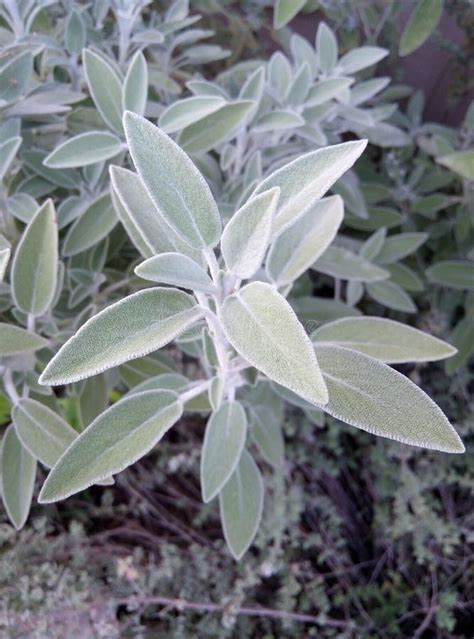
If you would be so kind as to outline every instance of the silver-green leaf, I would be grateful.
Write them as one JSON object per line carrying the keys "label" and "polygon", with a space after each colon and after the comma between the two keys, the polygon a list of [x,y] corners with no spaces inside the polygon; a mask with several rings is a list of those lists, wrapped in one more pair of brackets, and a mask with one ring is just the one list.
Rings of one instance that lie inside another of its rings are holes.
{"label": "silver-green leaf", "polygon": [[154,256],[143,262],[135,268],[135,273],[143,279],[207,293],[216,293],[216,288],[206,271],[198,264],[188,257],[179,253],[170,252]]}
{"label": "silver-green leaf", "polygon": [[123,105],[123,111],[128,110],[136,113],[141,116],[145,113],[148,91],[148,70],[146,60],[142,52],[138,50],[131,61],[124,80],[122,101]]}
{"label": "silver-green leaf", "polygon": [[0,357],[35,351],[48,346],[48,341],[40,336],[30,332],[18,326],[12,324],[0,322]]}
{"label": "silver-green leaf", "polygon": [[117,73],[110,63],[103,57],[89,49],[84,49],[82,55],[84,66],[84,71],[90,92],[98,111],[105,122],[109,127],[119,134],[123,134],[122,119],[122,83]]}
{"label": "silver-green leaf", "polygon": [[45,166],[56,169],[61,168],[83,167],[110,159],[118,154],[122,150],[123,145],[120,139],[115,135],[111,133],[103,131],[88,131],[71,138],[62,143],[47,156],[44,161]]}

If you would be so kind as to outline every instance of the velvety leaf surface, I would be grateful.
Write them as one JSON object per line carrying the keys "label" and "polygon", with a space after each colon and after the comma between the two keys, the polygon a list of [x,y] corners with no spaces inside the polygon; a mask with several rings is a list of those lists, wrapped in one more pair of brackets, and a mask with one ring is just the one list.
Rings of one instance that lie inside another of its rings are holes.
{"label": "velvety leaf surface", "polygon": [[83,167],[107,160],[117,155],[123,149],[123,144],[117,136],[107,132],[97,131],[90,131],[78,135],[67,140],[61,144],[48,155],[44,161],[45,166],[54,169],[62,168]]}
{"label": "velvety leaf surface", "polygon": [[82,55],[84,66],[85,75],[91,95],[100,114],[108,126],[119,134],[123,132],[122,123],[122,83],[115,70],[107,60],[90,49],[85,49]]}
{"label": "velvety leaf surface", "polygon": [[2,322],[0,324],[0,357],[35,351],[48,346],[48,341],[40,336],[30,332],[18,326]]}
{"label": "velvety leaf surface", "polygon": [[152,257],[135,268],[135,273],[144,279],[176,286],[183,288],[209,293],[216,293],[216,288],[206,271],[202,267],[187,256],[176,253],[163,253],[163,254]]}

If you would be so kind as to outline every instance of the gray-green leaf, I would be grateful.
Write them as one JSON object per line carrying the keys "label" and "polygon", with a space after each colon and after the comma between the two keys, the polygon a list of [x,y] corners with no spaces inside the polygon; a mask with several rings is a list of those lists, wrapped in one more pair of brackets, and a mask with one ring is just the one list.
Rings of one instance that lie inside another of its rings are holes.
{"label": "gray-green leaf", "polygon": [[4,277],[11,253],[11,249],[7,248],[0,250],[0,283],[2,282]]}
{"label": "gray-green leaf", "polygon": [[145,111],[148,92],[148,70],[146,60],[142,52],[138,50],[132,59],[127,72],[124,82],[122,99],[123,103],[123,110],[129,110],[142,116]]}
{"label": "gray-green leaf", "polygon": [[61,457],[48,476],[39,496],[39,503],[49,503],[63,499],[125,469],[150,451],[176,421],[181,417],[183,408],[178,396],[170,391],[147,391],[124,399],[115,404],[95,419],[92,423],[74,442]]}
{"label": "gray-green leaf", "polygon": [[16,325],[2,322],[0,325],[0,357],[13,355],[26,352],[30,352],[38,350],[47,346],[49,341]]}
{"label": "gray-green leaf", "polygon": [[437,284],[457,289],[461,289],[474,290],[474,262],[467,260],[447,260],[445,261],[437,262],[427,269],[426,274],[429,280]]}
{"label": "gray-green leaf", "polygon": [[280,29],[293,19],[305,4],[307,0],[276,0],[273,18],[273,25],[275,29]]}
{"label": "gray-green leaf", "polygon": [[315,270],[340,279],[351,281],[374,282],[388,278],[390,274],[386,270],[366,260],[361,256],[353,253],[348,250],[341,247],[333,246],[329,246],[326,250],[314,263],[312,267]]}
{"label": "gray-green leaf", "polygon": [[63,168],[82,167],[107,160],[115,156],[122,150],[123,146],[121,140],[115,135],[108,132],[94,131],[90,131],[78,135],[63,142],[46,157],[44,161],[45,166],[52,168]]}
{"label": "gray-green leaf", "polygon": [[160,128],[168,134],[182,129],[219,110],[225,103],[225,99],[220,96],[197,96],[180,100],[172,104],[164,110],[160,117],[159,122]]}
{"label": "gray-green leaf", "polygon": [[202,267],[187,256],[177,253],[170,252],[155,256],[150,258],[135,268],[135,273],[144,279],[207,293],[216,293],[216,288],[208,274]]}
{"label": "gray-green leaf", "polygon": [[106,237],[118,222],[117,216],[110,195],[106,193],[94,201],[74,223],[69,230],[66,236],[63,246],[63,252],[64,256],[71,256],[82,252],[93,246]]}
{"label": "gray-green leaf", "polygon": [[107,125],[116,132],[120,134],[123,133],[122,120],[122,84],[120,79],[111,64],[92,50],[85,49],[82,54],[85,75],[89,88],[90,92],[98,111]]}
{"label": "gray-green leaf", "polygon": [[403,57],[413,52],[421,46],[430,36],[437,26],[442,14],[443,8],[443,0],[417,0],[416,7],[407,24],[402,34],[399,49],[399,55]]}

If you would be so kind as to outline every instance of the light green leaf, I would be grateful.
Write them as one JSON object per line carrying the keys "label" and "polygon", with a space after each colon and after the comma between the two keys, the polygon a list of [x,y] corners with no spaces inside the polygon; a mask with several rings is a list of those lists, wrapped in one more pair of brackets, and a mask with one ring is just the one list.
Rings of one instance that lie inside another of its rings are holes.
{"label": "light green leaf", "polygon": [[281,426],[281,422],[266,405],[251,405],[250,410],[251,435],[264,459],[275,468],[279,468],[282,466],[284,457],[284,440]]}
{"label": "light green leaf", "polygon": [[468,361],[474,352],[474,319],[470,317],[465,317],[459,321],[450,336],[450,339],[458,351],[455,356],[446,362],[446,371],[448,375],[452,375],[455,371]]}
{"label": "light green leaf", "polygon": [[239,402],[234,401],[222,404],[219,410],[211,415],[206,427],[202,451],[200,472],[203,501],[207,503],[219,494],[228,481],[238,465],[245,444],[247,429],[247,421],[244,409]]}
{"label": "light green leaf", "polygon": [[289,304],[272,286],[262,282],[254,282],[247,285],[235,294],[227,297],[220,311],[220,319],[227,338],[236,351],[250,363],[273,380],[295,392],[313,404],[324,404],[327,400],[327,393],[310,340]]}
{"label": "light green leaf", "polygon": [[305,107],[311,107],[323,104],[336,97],[342,93],[353,84],[354,80],[350,78],[341,77],[343,78],[331,78],[317,82],[311,89],[305,102]]}
{"label": "light green leaf", "polygon": [[121,400],[112,406],[93,421],[91,425],[79,436],[60,458],[48,476],[44,484],[38,499],[40,503],[51,503],[65,498],[125,469],[150,451],[176,421],[181,417],[183,408],[178,396],[170,391],[146,391]]}
{"label": "light green leaf", "polygon": [[144,279],[207,293],[216,293],[216,288],[208,274],[201,266],[185,255],[170,252],[152,257],[135,268],[135,273]]}
{"label": "light green leaf", "polygon": [[418,49],[430,36],[437,27],[443,11],[443,0],[417,0],[416,7],[409,20],[402,34],[399,47],[399,55],[402,57],[408,55]]}
{"label": "light green leaf", "polygon": [[20,136],[16,136],[11,138],[4,143],[0,144],[0,182],[7,173],[13,160],[15,157],[20,146],[22,142],[22,138]]}
{"label": "light green leaf", "polygon": [[381,264],[391,264],[401,259],[414,252],[428,239],[428,233],[417,233],[401,233],[387,237],[380,251],[377,255],[377,262]]}
{"label": "light green leaf", "polygon": [[364,258],[369,261],[374,260],[379,254],[385,242],[387,231],[384,226],[374,233],[365,241],[360,250],[360,255]]}
{"label": "light green leaf", "polygon": [[357,317],[355,318],[343,318],[320,327],[311,336],[311,340],[316,344],[327,342],[361,352],[386,363],[400,363],[416,361],[420,362],[435,361],[450,357],[456,353],[456,349],[447,343],[435,337],[414,328],[392,320],[375,317]]}
{"label": "light green leaf", "polygon": [[53,301],[56,288],[58,261],[58,235],[55,209],[52,202],[49,198],[38,210],[24,231],[13,260],[11,276],[12,290],[15,303],[23,312],[37,316],[41,315],[47,311]]}
{"label": "light green leaf", "polygon": [[271,247],[267,260],[266,268],[269,278],[280,287],[292,282],[308,269],[311,265],[327,248],[331,244],[344,217],[343,200],[337,195],[320,200],[315,203],[304,216],[280,235]]}
{"label": "light green leaf", "polygon": [[147,63],[143,53],[139,50],[134,56],[131,61],[124,80],[122,100],[123,110],[128,110],[136,113],[141,116],[145,113],[148,91],[148,72]]}
{"label": "light green leaf", "polygon": [[412,445],[448,452],[459,453],[464,451],[464,447],[459,437],[439,408],[425,393],[405,376],[382,363],[364,354],[337,346],[317,345],[316,350],[329,392],[329,403],[322,407],[324,411],[341,420],[368,432]]}
{"label": "light green leaf", "polygon": [[155,253],[144,239],[128,210],[123,204],[123,203],[112,184],[110,192],[114,208],[118,218],[122,224],[130,239],[141,255],[145,258],[149,258]]}
{"label": "light green leaf", "polygon": [[299,115],[287,110],[275,110],[260,117],[255,123],[252,128],[253,131],[260,133],[271,131],[282,130],[302,126],[305,124],[305,120]]}
{"label": "light green leaf", "polygon": [[119,134],[123,134],[122,119],[122,85],[121,81],[113,67],[106,59],[90,49],[84,49],[82,55],[85,75],[91,95],[98,110],[105,123],[112,129]]}
{"label": "light green leaf", "polygon": [[162,347],[188,328],[202,316],[201,310],[190,295],[176,289],[156,287],[133,294],[108,307],[86,322],[72,338],[66,342],[47,366],[40,379],[40,383],[48,385],[57,385],[69,383],[91,376],[135,358],[143,356]]}
{"label": "light green leaf", "polygon": [[172,104],[164,110],[160,117],[159,122],[160,128],[168,134],[182,129],[219,110],[225,103],[225,99],[220,96],[197,96],[180,100]]}
{"label": "light green leaf", "polygon": [[27,519],[31,505],[37,466],[36,461],[24,447],[17,436],[13,425],[9,425],[5,433],[2,443],[1,467],[2,477],[2,498],[8,517],[18,531],[23,527]]}
{"label": "light green leaf", "polygon": [[367,284],[366,289],[368,293],[374,300],[387,307],[404,312],[413,313],[417,311],[417,308],[410,296],[399,286],[394,282],[390,280],[386,280],[384,281],[372,282]]}
{"label": "light green leaf", "polygon": [[426,275],[430,281],[443,286],[458,289],[474,290],[474,262],[467,260],[448,260],[437,262],[427,269]]}
{"label": "light green leaf", "polygon": [[48,341],[40,336],[25,330],[22,328],[13,324],[0,322],[0,357],[13,355],[21,353],[35,351],[48,346]]}
{"label": "light green leaf", "polygon": [[208,185],[190,158],[162,131],[140,116],[127,112],[123,119],[131,154],[136,167],[152,200],[165,220],[181,238],[191,246],[199,249],[215,246],[220,239],[221,225],[219,211]]}
{"label": "light green leaf", "polygon": [[219,496],[220,513],[225,540],[234,558],[238,560],[243,556],[251,544],[258,530],[262,514],[264,493],[263,482],[260,472],[254,460],[247,451],[243,449],[239,464]]}
{"label": "light green leaf", "polygon": [[273,231],[275,237],[295,222],[298,218],[303,216],[316,200],[320,199],[341,175],[351,167],[366,147],[367,141],[361,141],[349,142],[316,150],[300,157],[273,172],[259,184],[252,195],[257,195],[276,186],[280,187],[281,191]]}
{"label": "light green leaf", "polygon": [[18,438],[31,455],[49,468],[53,467],[59,458],[77,437],[77,432],[64,420],[59,415],[43,404],[33,399],[23,398],[13,407],[12,418]]}
{"label": "light green leaf", "polygon": [[361,311],[338,300],[313,296],[306,296],[291,300],[292,305],[299,319],[304,326],[307,332],[310,333],[314,331],[317,325],[347,316],[357,316],[361,315]]}
{"label": "light green leaf", "polygon": [[468,150],[450,153],[441,157],[436,158],[436,161],[440,164],[446,167],[467,179],[474,179],[474,148],[468,149]]}
{"label": "light green leaf", "polygon": [[63,168],[82,167],[107,160],[115,156],[122,150],[123,146],[119,138],[113,134],[107,132],[95,131],[90,131],[78,135],[63,142],[44,159],[44,165],[50,168]]}
{"label": "light green leaf", "polygon": [[307,0],[276,0],[273,17],[273,27],[276,29],[280,29],[293,19],[303,7]]}
{"label": "light green leaf", "polygon": [[351,50],[340,58],[338,65],[342,68],[343,72],[348,74],[352,74],[375,64],[384,58],[389,54],[388,50],[383,48],[370,46],[356,48]]}
{"label": "light green leaf", "polygon": [[338,57],[338,49],[337,40],[333,32],[325,22],[321,22],[318,27],[316,38],[316,48],[320,69],[324,72],[330,72],[336,65]]}
{"label": "light green leaf", "polygon": [[219,110],[191,125],[185,128],[180,134],[178,141],[188,154],[203,153],[211,150],[234,136],[238,127],[242,125],[249,113],[253,110],[254,102],[247,100],[241,100],[222,106]]}
{"label": "light green leaf", "polygon": [[423,282],[416,272],[409,267],[402,263],[396,263],[388,266],[388,269],[391,275],[391,279],[397,284],[406,290],[412,292],[419,292],[424,290],[424,284]]}
{"label": "light green leaf", "polygon": [[63,256],[71,256],[82,252],[93,246],[106,237],[115,226],[118,221],[112,202],[110,195],[106,193],[94,201],[71,226],[66,236],[63,246]]}
{"label": "light green leaf", "polygon": [[10,259],[11,251],[8,247],[4,249],[0,250],[0,283],[2,282],[4,277],[9,260]]}
{"label": "light green leaf", "polygon": [[170,373],[174,373],[173,361],[166,357],[164,353],[157,352],[150,356],[140,358],[124,364],[119,367],[119,373],[121,378],[128,388],[132,388],[154,376]]}
{"label": "light green leaf", "polygon": [[344,248],[333,246],[329,246],[323,254],[314,263],[312,267],[315,270],[337,278],[350,281],[373,282],[386,279],[390,275],[387,271],[357,255]]}
{"label": "light green leaf", "polygon": [[16,100],[26,92],[28,85],[30,81],[33,69],[33,58],[32,53],[28,51],[24,51],[12,59],[4,65],[0,72],[0,100],[7,102],[12,102]]}
{"label": "light green leaf", "polygon": [[252,277],[261,265],[270,239],[273,217],[277,206],[280,190],[277,186],[252,198],[237,211],[229,221],[223,231],[221,242],[221,249],[227,268],[240,278],[245,279]]}
{"label": "light green leaf", "polygon": [[86,28],[81,16],[77,11],[73,10],[69,15],[66,22],[65,33],[65,47],[68,53],[72,55],[79,55],[86,44]]}

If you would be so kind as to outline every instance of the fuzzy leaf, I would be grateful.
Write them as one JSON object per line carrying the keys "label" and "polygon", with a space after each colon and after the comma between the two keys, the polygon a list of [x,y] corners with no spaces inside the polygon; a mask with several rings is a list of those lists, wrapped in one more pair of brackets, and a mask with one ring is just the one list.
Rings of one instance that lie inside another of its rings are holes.
{"label": "fuzzy leaf", "polygon": [[394,282],[390,280],[383,281],[374,281],[367,284],[366,289],[369,294],[374,300],[387,307],[396,310],[409,313],[413,313],[416,312],[417,308],[412,299],[403,289]]}
{"label": "fuzzy leaf", "polygon": [[338,47],[336,38],[334,33],[324,21],[319,23],[316,38],[316,49],[319,61],[319,66],[322,71],[325,72],[331,71],[336,65],[338,56]]}
{"label": "fuzzy leaf", "polygon": [[337,346],[316,345],[317,354],[329,392],[329,403],[322,407],[324,411],[341,420],[368,432],[409,444],[446,452],[459,453],[464,451],[464,447],[459,437],[439,408],[424,392],[406,377],[383,363],[364,354]]}
{"label": "fuzzy leaf", "polygon": [[430,281],[443,286],[458,289],[474,290],[474,262],[467,260],[448,260],[437,262],[427,269],[426,274]]}
{"label": "fuzzy leaf", "polygon": [[440,164],[446,167],[465,178],[469,180],[474,179],[474,148],[468,149],[468,150],[450,153],[441,157],[436,158],[436,161]]}
{"label": "fuzzy leaf", "polygon": [[324,404],[327,400],[327,391],[310,341],[289,304],[272,286],[261,282],[255,282],[247,285],[238,292],[226,298],[219,315],[227,338],[236,351],[250,363],[273,380],[295,392],[313,404]]}
{"label": "fuzzy leaf", "polygon": [[320,199],[341,175],[351,167],[366,147],[367,141],[349,142],[316,150],[302,156],[273,172],[259,184],[252,195],[252,197],[276,186],[280,186],[281,192],[273,228],[274,237],[278,235],[306,213],[316,200]]}
{"label": "fuzzy leaf", "polygon": [[215,246],[220,239],[221,225],[219,211],[208,185],[199,171],[184,151],[159,129],[143,118],[127,111],[123,119],[131,155],[137,169],[152,200],[165,220],[183,240],[193,247],[199,249]]}
{"label": "fuzzy leaf", "polygon": [[24,447],[18,438],[13,425],[9,425],[5,433],[2,443],[1,467],[2,479],[2,498],[8,517],[18,531],[23,527],[29,514],[33,492],[37,465],[36,461]]}
{"label": "fuzzy leaf", "polygon": [[219,493],[228,481],[238,465],[245,444],[247,429],[247,421],[245,412],[240,403],[234,401],[222,404],[219,410],[212,414],[207,424],[205,434],[201,457],[201,487],[204,502],[209,502]]}
{"label": "fuzzy leaf", "polygon": [[28,84],[31,78],[33,67],[33,57],[31,51],[24,51],[6,63],[2,68],[0,72],[0,100],[7,102],[12,102],[16,100],[26,92]]}
{"label": "fuzzy leaf", "polygon": [[159,122],[160,128],[168,134],[182,129],[219,110],[225,103],[225,99],[220,96],[198,96],[180,100],[172,104],[164,110],[160,117]]}
{"label": "fuzzy leaf", "polygon": [[187,256],[170,252],[152,257],[135,268],[135,273],[144,279],[188,289],[212,294],[216,292],[216,288],[206,271],[202,267]]}
{"label": "fuzzy leaf", "polygon": [[188,328],[201,317],[201,312],[190,295],[175,289],[157,287],[133,294],[111,305],[87,321],[71,339],[66,342],[48,365],[40,378],[40,384],[53,385],[66,384],[86,378],[128,361],[145,355],[162,347]]}
{"label": "fuzzy leaf", "polygon": [[392,320],[375,317],[359,317],[357,318],[343,318],[320,327],[311,335],[311,339],[315,344],[327,342],[361,352],[387,363],[400,363],[416,361],[423,362],[440,360],[450,357],[456,353],[456,349],[447,343],[431,335],[414,328]]}
{"label": "fuzzy leaf", "polygon": [[414,252],[428,239],[428,233],[401,233],[387,237],[381,249],[377,255],[377,262],[381,264],[391,264],[401,259]]}
{"label": "fuzzy leaf", "polygon": [[242,279],[251,278],[261,265],[270,239],[271,230],[273,217],[277,206],[280,191],[277,186],[247,201],[233,216],[227,224],[223,232],[221,242],[221,249],[227,267],[237,276]]}
{"label": "fuzzy leaf", "polygon": [[12,324],[0,322],[0,357],[13,355],[21,353],[36,351],[49,345],[47,340],[18,326]]}
{"label": "fuzzy leaf", "polygon": [[337,195],[325,198],[315,203],[304,216],[280,235],[272,246],[267,259],[267,273],[270,279],[279,286],[290,284],[309,268],[314,261],[323,253],[332,242],[343,219],[344,215],[343,200]]}
{"label": "fuzzy leaf", "polygon": [[115,226],[118,221],[117,217],[110,195],[106,193],[93,202],[72,225],[67,234],[63,246],[63,255],[68,257],[82,252],[92,247],[106,237]]}
{"label": "fuzzy leaf", "polygon": [[373,282],[386,279],[390,275],[387,271],[357,255],[343,248],[334,246],[330,246],[326,250],[314,263],[312,267],[315,270],[337,278],[350,281]]}
{"label": "fuzzy leaf", "polygon": [[260,117],[255,123],[253,127],[253,131],[260,133],[294,128],[305,125],[305,120],[300,115],[288,110],[275,110]]}
{"label": "fuzzy leaf", "polygon": [[312,107],[320,105],[338,96],[350,87],[354,81],[352,78],[343,78],[331,78],[317,82],[311,89],[305,102],[305,107]]}
{"label": "fuzzy leaf", "polygon": [[307,0],[276,0],[273,18],[273,25],[275,29],[280,29],[293,19],[303,7]]}
{"label": "fuzzy leaf", "polygon": [[90,131],[78,135],[65,141],[57,147],[44,159],[44,165],[50,168],[63,168],[82,167],[107,160],[117,155],[122,149],[122,143],[118,137],[111,133],[99,131]]}
{"label": "fuzzy leaf", "polygon": [[59,458],[76,438],[78,433],[59,415],[43,404],[35,400],[23,397],[14,407],[12,413],[12,419],[18,436],[21,442],[31,455],[49,468],[53,467]]}
{"label": "fuzzy leaf", "polygon": [[84,71],[90,92],[98,111],[107,125],[116,132],[120,134],[123,133],[122,120],[122,86],[121,81],[111,64],[92,50],[84,49],[82,55],[84,66]]}
{"label": "fuzzy leaf", "polygon": [[251,405],[250,412],[251,431],[252,437],[264,459],[275,468],[279,468],[282,466],[284,457],[284,442],[281,424],[281,420],[275,418],[275,416],[266,405]]}
{"label": "fuzzy leaf", "polygon": [[254,460],[247,451],[243,449],[239,464],[219,496],[220,512],[225,540],[234,558],[238,560],[243,556],[251,544],[258,530],[262,514],[264,493],[263,482],[260,472]]}
{"label": "fuzzy leaf", "polygon": [[399,55],[402,57],[408,55],[418,49],[430,36],[436,28],[443,12],[443,0],[418,0],[415,9],[410,18],[402,34],[399,47]]}
{"label": "fuzzy leaf", "polygon": [[83,431],[57,462],[45,482],[39,496],[39,503],[51,503],[65,498],[125,469],[150,451],[169,429],[182,415],[182,405],[177,394],[170,391],[146,391],[121,400],[97,417],[87,429]]}
{"label": "fuzzy leaf", "polygon": [[379,47],[366,46],[357,48],[351,50],[340,58],[338,65],[342,68],[344,73],[352,74],[375,64],[384,58],[389,54],[389,50]]}
{"label": "fuzzy leaf", "polygon": [[48,199],[38,210],[24,231],[13,260],[11,278],[13,296],[16,304],[23,312],[37,316],[41,315],[47,311],[53,301],[56,288],[58,261],[58,235],[56,215],[53,203]]}
{"label": "fuzzy leaf", "polygon": [[142,116],[145,111],[148,92],[148,70],[146,60],[142,52],[138,50],[130,63],[127,73],[124,80],[122,102],[124,111],[129,110]]}
{"label": "fuzzy leaf", "polygon": [[22,142],[22,138],[18,136],[14,136],[0,145],[0,181],[2,180],[8,171],[12,162],[15,157],[20,146]]}

